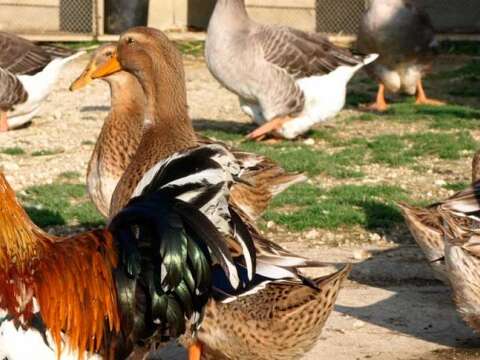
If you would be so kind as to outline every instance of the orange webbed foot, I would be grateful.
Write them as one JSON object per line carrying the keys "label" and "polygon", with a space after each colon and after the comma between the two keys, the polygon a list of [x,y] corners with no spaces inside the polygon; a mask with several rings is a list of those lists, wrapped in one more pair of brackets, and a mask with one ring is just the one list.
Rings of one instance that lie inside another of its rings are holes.
{"label": "orange webbed foot", "polygon": [[447,103],[439,100],[427,98],[420,98],[422,99],[417,98],[416,101],[416,105],[422,105],[439,106],[443,106]]}
{"label": "orange webbed foot", "polygon": [[428,98],[426,95],[423,85],[422,80],[419,80],[417,83],[416,100],[416,104],[419,105],[424,105],[439,106],[446,105],[446,103],[438,100]]}
{"label": "orange webbed foot", "polygon": [[7,132],[9,129],[7,118],[7,113],[5,112],[0,112],[0,132]]}
{"label": "orange webbed foot", "polygon": [[279,117],[274,119],[259,127],[245,137],[249,140],[253,140],[260,141],[264,139],[268,135],[275,132],[280,130],[284,124],[293,119],[289,116],[285,116],[283,117]]}
{"label": "orange webbed foot", "polygon": [[367,105],[361,105],[360,107],[362,110],[380,112],[384,112],[388,110],[388,106],[385,99],[385,86],[382,84],[380,84],[378,90],[376,100],[373,104]]}
{"label": "orange webbed foot", "polygon": [[388,106],[385,102],[381,103],[375,102],[371,104],[364,104],[360,105],[360,109],[365,111],[380,112],[385,112],[388,110]]}

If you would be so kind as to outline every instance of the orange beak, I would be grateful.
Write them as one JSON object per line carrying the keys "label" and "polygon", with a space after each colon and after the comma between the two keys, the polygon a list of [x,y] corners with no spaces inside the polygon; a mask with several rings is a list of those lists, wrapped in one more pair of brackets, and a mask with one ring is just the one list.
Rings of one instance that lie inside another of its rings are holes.
{"label": "orange beak", "polygon": [[92,75],[96,70],[96,65],[94,64],[89,64],[89,65],[78,78],[75,81],[74,80],[70,86],[70,91],[74,91],[82,88],[86,86],[91,82],[93,81]]}
{"label": "orange beak", "polygon": [[92,79],[96,79],[105,77],[112,74],[122,70],[122,68],[118,60],[117,54],[115,53],[108,62],[100,66],[96,69],[95,69],[91,75]]}

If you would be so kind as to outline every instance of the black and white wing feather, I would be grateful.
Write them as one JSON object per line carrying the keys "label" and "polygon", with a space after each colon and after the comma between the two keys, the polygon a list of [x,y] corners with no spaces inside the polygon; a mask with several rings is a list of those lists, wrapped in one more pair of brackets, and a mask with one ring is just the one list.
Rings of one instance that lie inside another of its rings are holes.
{"label": "black and white wing feather", "polygon": [[[234,158],[227,150],[220,146],[211,145],[194,148],[176,154],[158,164],[148,172],[138,186],[129,204],[113,218],[109,227],[118,243],[121,265],[127,274],[132,288],[144,289],[146,301],[150,304],[152,317],[150,321],[160,324],[167,324],[174,334],[181,334],[185,329],[186,319],[200,320],[203,307],[214,294],[213,273],[220,271],[228,281],[231,287],[237,289],[245,279],[240,280],[238,267],[246,268],[250,278],[255,274],[256,256],[252,238],[228,207],[228,196],[235,172],[239,170]],[[121,308],[133,308],[128,303]],[[136,297],[125,297],[127,302]]]}

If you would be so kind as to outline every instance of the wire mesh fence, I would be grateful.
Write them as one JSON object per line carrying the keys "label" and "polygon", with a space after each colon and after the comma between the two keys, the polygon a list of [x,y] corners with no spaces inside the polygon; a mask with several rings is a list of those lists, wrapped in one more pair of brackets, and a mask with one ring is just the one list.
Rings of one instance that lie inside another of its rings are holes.
{"label": "wire mesh fence", "polygon": [[15,32],[14,33],[38,36],[43,35],[66,35],[70,34],[93,35],[98,32],[96,19],[98,9],[97,4],[97,0],[0,0],[0,30]]}
{"label": "wire mesh fence", "polygon": [[341,34],[352,35],[357,33],[361,17],[366,8],[366,0],[316,0],[315,8],[316,14],[316,31],[324,33],[335,34]]}
{"label": "wire mesh fence", "polygon": [[[108,0],[0,0],[0,30],[15,32],[22,35],[41,37],[50,35],[54,37],[60,35],[64,37],[83,35],[91,38],[103,35],[106,24],[111,24],[113,20],[111,13],[105,14],[105,9],[109,9]],[[251,16],[260,22],[282,24],[305,30],[331,34],[356,35],[362,14],[371,0],[245,0]],[[436,29],[442,33],[480,33],[480,11],[479,0],[414,0],[426,9],[431,16]],[[166,21],[156,24],[152,21],[149,25],[163,29],[193,26],[199,28],[205,28],[215,4],[215,0],[135,0],[135,2],[155,3],[155,10],[163,14],[171,11],[172,15],[164,17],[174,19],[170,22]],[[129,0],[123,0],[128,6],[120,5],[120,0],[110,0],[111,3],[121,6],[124,12],[131,16]]]}

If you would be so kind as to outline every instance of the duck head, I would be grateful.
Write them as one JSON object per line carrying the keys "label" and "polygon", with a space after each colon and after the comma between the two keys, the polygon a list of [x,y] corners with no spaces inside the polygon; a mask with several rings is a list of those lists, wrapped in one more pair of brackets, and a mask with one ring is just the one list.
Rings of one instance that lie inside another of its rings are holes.
{"label": "duck head", "polygon": [[147,100],[146,109],[147,117],[154,122],[166,117],[188,117],[187,110],[186,89],[182,55],[164,33],[156,29],[145,27],[135,27],[121,35],[115,51],[108,62],[97,68],[91,75],[92,79],[102,78],[123,70],[135,76],[139,81],[144,91]]}
{"label": "duck head", "polygon": [[86,86],[94,80],[92,76],[97,70],[97,69],[102,67],[110,61],[116,52],[116,47],[117,47],[115,43],[110,43],[103,45],[96,49],[84,71],[82,73],[76,80],[74,80],[70,86],[70,91],[74,91],[82,88]]}

